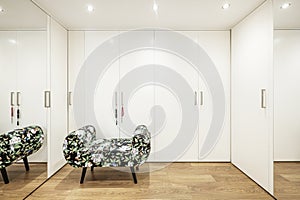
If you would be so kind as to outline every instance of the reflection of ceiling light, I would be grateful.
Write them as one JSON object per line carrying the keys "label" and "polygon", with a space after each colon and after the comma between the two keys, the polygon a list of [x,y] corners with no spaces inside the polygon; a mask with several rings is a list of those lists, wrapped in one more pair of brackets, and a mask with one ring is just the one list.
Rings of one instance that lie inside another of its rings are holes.
{"label": "reflection of ceiling light", "polygon": [[8,41],[12,44],[16,44],[17,43],[16,40],[12,39],[11,39]]}
{"label": "reflection of ceiling light", "polygon": [[227,9],[231,6],[230,5],[229,3],[225,3],[222,7],[222,9],[226,10]]}
{"label": "reflection of ceiling light", "polygon": [[88,4],[87,9],[89,12],[93,12],[94,11],[94,7],[91,5],[89,5]]}
{"label": "reflection of ceiling light", "polygon": [[4,12],[4,10],[1,6],[0,8],[0,13],[3,12]]}
{"label": "reflection of ceiling light", "polygon": [[156,14],[158,11],[158,6],[156,2],[154,0],[153,8],[153,10]]}
{"label": "reflection of ceiling light", "polygon": [[280,8],[282,9],[286,9],[290,7],[291,5],[291,3],[285,3],[281,5]]}

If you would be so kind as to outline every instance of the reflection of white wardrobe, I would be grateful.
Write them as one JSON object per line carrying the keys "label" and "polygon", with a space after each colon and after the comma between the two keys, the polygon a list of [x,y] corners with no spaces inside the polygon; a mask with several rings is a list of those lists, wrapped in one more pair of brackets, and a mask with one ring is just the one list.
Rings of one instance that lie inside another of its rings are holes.
{"label": "reflection of white wardrobe", "polygon": [[[41,126],[45,134],[45,140],[41,149],[36,153],[28,157],[30,162],[47,162],[48,178],[52,175],[65,164],[65,162],[62,151],[62,146],[64,139],[68,132],[67,127],[67,31],[55,21],[49,17],[47,31],[0,31],[0,92],[1,96],[0,101],[0,132],[2,133],[13,129],[30,125],[37,125]],[[20,125],[16,126],[16,119],[17,101],[20,105]],[[14,118],[11,124],[11,103],[15,104],[14,109]],[[15,92],[14,93],[11,100],[11,92]]]}
{"label": "reflection of white wardrobe", "polygon": [[[204,80],[196,72],[190,64],[181,59],[177,56],[161,51],[150,48],[132,52],[117,59],[111,62],[104,74],[98,79],[98,86],[95,92],[94,106],[97,120],[104,137],[128,137],[133,131],[123,131],[128,129],[124,124],[129,116],[132,121],[136,124],[142,124],[151,125],[150,130],[152,134],[152,152],[157,152],[161,149],[166,148],[175,138],[181,123],[181,103],[178,99],[175,94],[160,84],[156,83],[158,68],[157,64],[164,66],[180,75],[196,93],[191,93],[191,105],[199,108],[199,124],[194,138],[179,160],[180,161],[199,161],[199,151],[203,141],[209,128],[212,112],[211,97]],[[195,32],[183,32],[183,34],[200,44],[212,59],[218,70],[224,85],[226,97],[226,116],[222,134],[217,144],[213,150],[203,161],[230,161],[230,142],[228,121],[229,119],[229,87],[230,45],[229,32],[224,31],[216,32]],[[77,76],[85,60],[100,44],[119,33],[116,31],[69,31],[69,90],[73,92]],[[147,81],[152,82],[151,84],[147,83],[128,94],[126,87],[131,87],[125,82],[121,82],[133,73],[139,74],[140,67],[145,67]],[[69,129],[72,130],[78,128],[75,124],[72,102],[69,108]],[[152,108],[159,105],[163,108],[166,116],[164,124],[160,124],[159,117],[157,113],[162,111],[158,110]],[[157,153],[154,157],[150,157],[149,161],[168,161],[168,157],[161,157]],[[130,99],[123,117],[121,116],[122,105],[126,99]],[[85,113],[85,122],[79,125],[89,124],[88,117],[89,113]],[[118,43],[120,49],[124,43],[122,40],[112,41]],[[151,34],[154,38],[155,33],[146,30],[144,34]],[[149,45],[155,47],[155,40],[149,41]],[[195,94],[197,97],[197,105],[194,105]],[[117,109],[118,114],[115,120],[115,109]],[[204,105],[201,105],[201,93],[203,94],[202,99]],[[171,79],[172,77],[165,76],[166,79]],[[163,129],[159,130],[157,129],[163,125]]]}
{"label": "reflection of white wardrobe", "polygon": [[[0,102],[0,132],[2,133],[20,127],[31,125],[38,125],[42,127],[47,135],[46,109],[44,107],[44,91],[46,87],[46,57],[47,53],[46,49],[47,43],[46,31],[0,31],[0,91],[1,95]],[[28,161],[47,162],[47,139],[39,152],[30,156]],[[17,108],[19,108],[20,113],[19,126],[17,126]],[[13,107],[13,117],[11,117],[11,107]]]}
{"label": "reflection of white wardrobe", "polygon": [[299,58],[300,52],[300,30],[275,30],[274,33],[274,161],[300,161],[300,147],[299,143],[300,139],[300,126],[299,122],[300,116],[300,90],[299,86],[300,62]]}

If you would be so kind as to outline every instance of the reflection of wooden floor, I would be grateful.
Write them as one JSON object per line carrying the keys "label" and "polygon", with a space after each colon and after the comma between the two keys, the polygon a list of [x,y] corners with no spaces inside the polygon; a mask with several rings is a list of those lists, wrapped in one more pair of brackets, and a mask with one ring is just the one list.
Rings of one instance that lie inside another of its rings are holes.
{"label": "reflection of wooden floor", "polygon": [[[171,200],[176,199],[185,200],[192,199],[199,200],[204,199],[221,200],[228,199],[232,200],[249,199],[261,199],[266,200],[273,199],[262,189],[232,165],[229,163],[174,163],[162,169],[148,173],[137,173],[138,184],[134,184],[130,173],[122,172],[108,168],[95,168],[93,172],[87,171],[85,182],[83,184],[79,184],[81,169],[76,169],[67,165],[31,195],[28,199],[48,199],[85,200],[92,199],[111,200],[115,200],[119,199],[123,200],[130,199],[130,200],[137,199],[152,200],[156,199],[160,200],[167,199]],[[148,163],[141,166],[140,171],[150,168],[156,168],[165,164],[159,163]]]}
{"label": "reflection of wooden floor", "polygon": [[46,169],[47,165],[45,164],[35,164],[29,163],[30,169],[27,173],[25,170],[25,168],[23,163],[16,163],[7,167],[7,171],[9,179],[9,184],[4,184],[1,174],[0,175],[0,199],[6,200],[15,199],[22,199],[25,197],[42,183],[46,180],[47,176],[46,173]]}
{"label": "reflection of wooden floor", "polygon": [[299,200],[300,198],[300,162],[275,162],[274,165],[274,169],[275,177],[274,175],[275,197],[276,197],[280,200]]}

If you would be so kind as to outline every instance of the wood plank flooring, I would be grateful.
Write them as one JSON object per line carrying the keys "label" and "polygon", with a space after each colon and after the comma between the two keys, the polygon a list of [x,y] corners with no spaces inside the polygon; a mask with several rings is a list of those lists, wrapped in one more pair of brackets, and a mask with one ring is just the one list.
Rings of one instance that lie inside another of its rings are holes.
{"label": "wood plank flooring", "polygon": [[25,198],[26,196],[45,181],[47,177],[46,168],[47,170],[47,165],[45,164],[37,164],[29,163],[30,169],[30,170],[26,172],[25,168],[23,163],[16,163],[9,166],[7,167],[7,171],[9,179],[9,184],[4,184],[1,174],[0,175],[0,199],[3,200],[11,200],[15,199],[17,200]]}
{"label": "wood plank flooring", "polygon": [[280,200],[299,200],[300,198],[300,162],[275,162],[274,165],[274,186],[275,188],[274,193],[276,198]]}
{"label": "wood plank flooring", "polygon": [[[36,199],[75,200],[102,199],[100,200],[115,200],[119,199],[124,200],[130,199],[159,200],[172,200],[176,199],[185,200],[189,200],[193,199],[198,200],[218,200],[222,199],[241,200],[259,199],[268,200],[273,198],[237,169],[231,163],[173,163],[169,165],[165,163],[147,163],[140,167],[140,171],[144,171],[148,168],[154,169],[158,169],[149,173],[137,173],[138,184],[134,184],[130,173],[118,171],[111,168],[95,168],[93,172],[88,169],[84,184],[79,184],[79,180],[81,175],[81,169],[75,169],[67,165],[26,199],[32,200]],[[164,168],[160,169],[163,164]]]}

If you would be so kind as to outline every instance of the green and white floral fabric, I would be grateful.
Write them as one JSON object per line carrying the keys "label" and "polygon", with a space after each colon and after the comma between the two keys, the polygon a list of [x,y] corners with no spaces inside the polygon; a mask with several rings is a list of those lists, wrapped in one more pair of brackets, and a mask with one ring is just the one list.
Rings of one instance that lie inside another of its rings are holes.
{"label": "green and white floral fabric", "polygon": [[147,127],[143,125],[139,125],[135,130],[132,138],[95,139],[95,128],[89,125],[79,129],[69,134],[66,138],[64,142],[63,149],[64,155],[67,161],[71,166],[76,167],[89,167],[93,166],[110,167],[131,167],[143,164],[147,159],[150,153],[151,146],[150,145],[150,134],[147,129]]}
{"label": "green and white floral fabric", "polygon": [[44,139],[44,134],[42,129],[38,126],[30,126],[20,129],[16,129],[7,133],[1,134],[0,137],[0,169],[4,168],[10,165],[15,161],[19,160],[30,155],[35,152],[39,150],[43,143]]}

